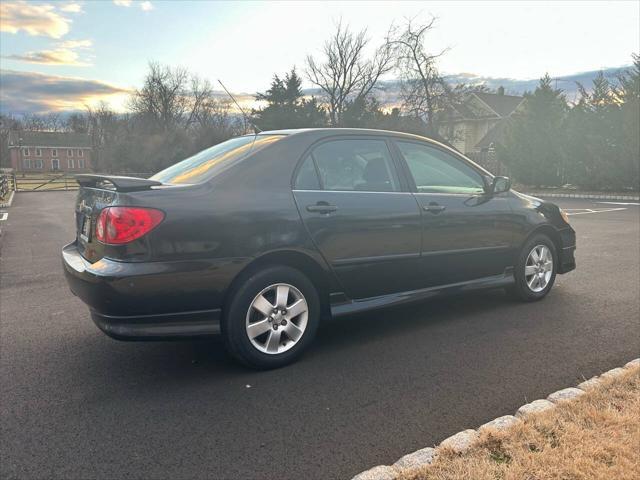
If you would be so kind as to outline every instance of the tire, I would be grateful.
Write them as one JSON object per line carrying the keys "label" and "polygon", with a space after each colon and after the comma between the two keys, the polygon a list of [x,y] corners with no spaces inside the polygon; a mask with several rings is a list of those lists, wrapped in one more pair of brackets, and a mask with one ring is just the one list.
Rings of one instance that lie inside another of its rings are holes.
{"label": "tire", "polygon": [[246,366],[257,369],[271,369],[281,367],[298,359],[314,338],[319,324],[320,314],[320,302],[318,293],[312,282],[301,272],[293,268],[282,266],[266,267],[251,274],[233,292],[225,310],[222,323],[222,332],[227,349],[234,358]]}
{"label": "tire", "polygon": [[[557,271],[558,261],[557,252],[553,241],[547,236],[543,234],[536,234],[526,241],[520,253],[517,260],[514,273],[515,283],[510,291],[518,300],[529,302],[541,300],[548,294],[554,283]],[[545,257],[536,261],[536,257],[540,257],[540,253]],[[551,259],[551,266],[548,262],[549,256]],[[532,253],[536,251],[535,255]]]}

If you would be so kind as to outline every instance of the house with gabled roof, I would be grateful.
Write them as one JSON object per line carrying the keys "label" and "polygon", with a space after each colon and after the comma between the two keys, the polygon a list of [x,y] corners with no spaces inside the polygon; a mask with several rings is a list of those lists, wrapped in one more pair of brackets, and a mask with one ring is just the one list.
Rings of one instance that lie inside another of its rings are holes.
{"label": "house with gabled roof", "polygon": [[489,150],[502,140],[510,118],[522,110],[526,98],[521,96],[505,95],[504,90],[501,86],[497,93],[475,92],[468,95],[462,103],[454,106],[453,112],[442,125],[440,132],[459,151],[472,156]]}
{"label": "house with gabled roof", "polygon": [[71,132],[10,131],[8,138],[8,146],[10,163],[15,172],[80,172],[92,170],[92,148],[90,135]]}

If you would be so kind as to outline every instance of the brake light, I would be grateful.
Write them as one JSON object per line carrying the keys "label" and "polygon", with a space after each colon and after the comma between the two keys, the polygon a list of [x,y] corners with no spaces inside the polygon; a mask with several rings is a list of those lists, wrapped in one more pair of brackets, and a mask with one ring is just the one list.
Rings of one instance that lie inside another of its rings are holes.
{"label": "brake light", "polygon": [[164,218],[164,213],[157,209],[134,207],[107,207],[101,211],[96,224],[96,238],[101,242],[107,244],[123,244],[128,243],[141,237],[149,232],[157,226]]}

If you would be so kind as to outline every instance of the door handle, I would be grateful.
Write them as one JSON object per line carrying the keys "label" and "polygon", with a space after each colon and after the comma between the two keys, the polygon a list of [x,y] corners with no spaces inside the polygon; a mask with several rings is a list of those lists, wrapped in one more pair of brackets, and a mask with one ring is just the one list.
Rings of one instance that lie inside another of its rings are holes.
{"label": "door handle", "polygon": [[434,214],[438,214],[446,209],[446,207],[442,205],[440,205],[434,202],[432,202],[427,205],[423,205],[423,210],[427,211]]}
{"label": "door handle", "polygon": [[338,209],[335,205],[331,205],[325,202],[319,202],[316,204],[307,206],[306,208],[307,212],[328,214],[329,213],[334,212]]}

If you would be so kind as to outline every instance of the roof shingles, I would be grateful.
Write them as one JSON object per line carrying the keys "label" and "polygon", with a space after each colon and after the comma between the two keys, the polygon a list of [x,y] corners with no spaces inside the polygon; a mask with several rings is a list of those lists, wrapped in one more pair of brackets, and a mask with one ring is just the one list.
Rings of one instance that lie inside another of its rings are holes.
{"label": "roof shingles", "polygon": [[9,147],[15,147],[21,145],[27,147],[55,147],[62,148],[66,147],[77,148],[91,148],[91,139],[89,135],[80,133],[68,132],[46,132],[24,131],[11,131],[9,137]]}

